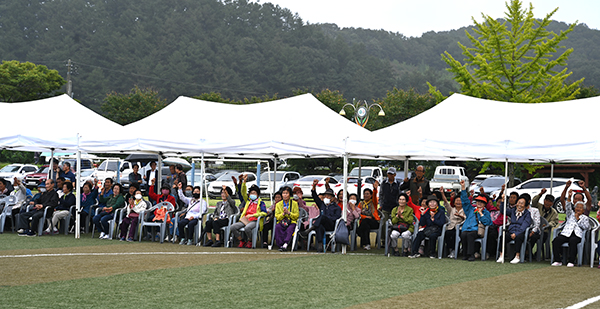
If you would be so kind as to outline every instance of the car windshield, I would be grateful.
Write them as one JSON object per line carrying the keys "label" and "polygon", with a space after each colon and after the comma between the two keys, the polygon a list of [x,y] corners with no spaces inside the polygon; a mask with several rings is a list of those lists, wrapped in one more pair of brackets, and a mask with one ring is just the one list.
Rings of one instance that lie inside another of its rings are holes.
{"label": "car windshield", "polygon": [[43,173],[47,174],[49,171],[49,167],[42,167],[44,168],[40,168],[37,173]]}
{"label": "car windshield", "polygon": [[105,161],[101,163],[101,164],[98,168],[98,170],[103,171],[117,171],[118,169],[118,162],[116,161]]}
{"label": "car windshield", "polygon": [[298,182],[311,182],[316,179],[320,181],[323,177],[324,176],[306,176],[298,180]]}
{"label": "car windshield", "polygon": [[[266,181],[273,180],[274,175],[273,177],[274,172],[269,172],[261,174],[260,180],[262,181]],[[284,173],[276,173],[276,181],[280,181],[283,179]]]}
{"label": "car windshield", "polygon": [[500,187],[505,183],[504,178],[489,178],[485,180],[481,183],[482,188],[483,187]]}
{"label": "car windshield", "polygon": [[[372,175],[372,169],[364,168],[362,168],[361,171],[361,176],[367,176]],[[355,168],[357,169],[353,169],[349,174],[349,176],[359,177],[359,169]]]}
{"label": "car windshield", "polygon": [[8,165],[1,169],[0,172],[3,172],[8,173],[17,172],[19,170],[20,166],[12,165]]}
{"label": "car windshield", "polygon": [[234,176],[237,178],[240,174],[239,172],[233,171],[228,171],[217,178],[217,181],[232,181],[231,177]]}

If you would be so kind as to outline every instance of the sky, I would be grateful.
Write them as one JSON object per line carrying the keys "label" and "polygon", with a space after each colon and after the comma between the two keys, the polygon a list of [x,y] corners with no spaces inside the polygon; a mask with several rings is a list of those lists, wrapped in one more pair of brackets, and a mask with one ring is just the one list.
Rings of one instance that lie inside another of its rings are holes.
{"label": "sky", "polygon": [[[298,13],[304,22],[317,23],[334,23],[342,28],[347,27],[362,28],[378,30],[382,29],[393,32],[398,32],[408,37],[418,37],[429,31],[447,31],[471,25],[473,16],[479,23],[483,20],[481,13],[497,18],[503,17],[506,10],[505,1],[501,0],[414,0],[410,1],[402,0],[297,0],[259,0],[255,2],[263,3],[270,2],[288,9],[294,13]],[[587,24],[591,29],[600,29],[600,0],[529,0],[522,3],[527,9],[532,2],[534,8],[533,13],[536,18],[543,18],[558,6],[558,11],[553,15],[552,19],[570,24],[575,22]]]}

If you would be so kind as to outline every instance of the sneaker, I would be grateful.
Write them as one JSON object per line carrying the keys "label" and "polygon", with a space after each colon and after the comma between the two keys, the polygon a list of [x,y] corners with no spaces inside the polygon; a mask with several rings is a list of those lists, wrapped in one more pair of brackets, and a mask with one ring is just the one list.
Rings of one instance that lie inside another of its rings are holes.
{"label": "sneaker", "polygon": [[281,248],[280,246],[279,250],[280,252],[284,252],[285,251],[282,246]]}
{"label": "sneaker", "polygon": [[418,258],[422,255],[418,253],[416,254],[415,254],[411,256],[408,257],[410,258]]}
{"label": "sneaker", "polygon": [[475,261],[475,257],[474,256],[470,256],[469,258],[468,256],[468,261],[471,262]]}
{"label": "sneaker", "polygon": [[165,235],[164,242],[169,242],[170,241],[170,237],[167,235],[166,237]]}
{"label": "sneaker", "polygon": [[449,256],[448,254],[448,258],[452,259],[455,258],[455,254],[454,256],[455,250],[451,250]]}
{"label": "sneaker", "polygon": [[21,232],[23,233],[19,233],[18,236],[27,236],[28,233],[26,232]]}
{"label": "sneaker", "polygon": [[208,241],[208,242],[204,244],[205,247],[209,247],[213,245],[213,241],[211,240]]}
{"label": "sneaker", "polygon": [[110,238],[108,234],[106,234],[100,239],[106,239],[106,240]]}
{"label": "sneaker", "polygon": [[70,234],[73,234],[75,230],[75,225],[74,227],[73,225],[69,231]]}
{"label": "sneaker", "polygon": [[19,234],[25,233],[25,230],[23,229],[18,229],[17,232]]}
{"label": "sneaker", "polygon": [[103,232],[101,232],[99,236],[99,239],[103,239],[106,234]]}
{"label": "sneaker", "polygon": [[284,243],[282,247],[283,250],[286,251],[287,251],[288,243]]}
{"label": "sneaker", "polygon": [[193,245],[193,240],[191,239],[187,241],[187,244],[188,246]]}
{"label": "sneaker", "polygon": [[504,259],[503,256],[500,256],[497,260],[496,262],[498,263],[502,263]]}
{"label": "sneaker", "polygon": [[51,229],[50,228],[49,226],[48,228],[43,231],[43,234],[46,235],[50,234]]}
{"label": "sneaker", "polygon": [[223,243],[220,241],[215,242],[217,243],[212,244],[212,247],[219,247],[223,246]]}
{"label": "sneaker", "polygon": [[120,237],[120,241],[124,241],[127,239],[124,237]]}
{"label": "sneaker", "polygon": [[242,248],[246,247],[246,242],[242,241],[241,240],[238,246],[238,248]]}
{"label": "sneaker", "polygon": [[127,242],[132,242],[135,240],[132,238],[127,238]]}
{"label": "sneaker", "polygon": [[514,258],[512,258],[514,259],[509,262],[512,264],[516,264],[520,263],[520,258],[516,257]]}
{"label": "sneaker", "polygon": [[486,260],[489,260],[490,256],[489,253],[486,253],[485,258],[486,256]]}
{"label": "sneaker", "polygon": [[247,243],[246,241],[246,246],[244,247],[251,249],[252,247],[252,241],[248,241]]}
{"label": "sneaker", "polygon": [[371,247],[369,243],[368,245],[364,246],[364,250],[368,250],[367,251],[371,250]]}
{"label": "sneaker", "polygon": [[394,251],[393,254],[393,256],[399,256],[397,257],[401,256],[400,252],[398,251]]}
{"label": "sneaker", "polygon": [[423,247],[419,247],[418,253],[419,255],[423,255],[424,253],[424,248]]}
{"label": "sneaker", "polygon": [[550,265],[552,266],[562,266],[562,263],[560,262],[555,262]]}
{"label": "sneaker", "polygon": [[568,262],[567,267],[574,267],[575,265],[573,263],[569,263]]}
{"label": "sneaker", "polygon": [[403,257],[407,257],[411,255],[410,254],[409,251],[404,251],[402,255]]}
{"label": "sneaker", "polygon": [[468,260],[469,256],[465,254],[464,256],[463,254],[462,260]]}
{"label": "sneaker", "polygon": [[474,255],[474,257],[475,259],[479,259],[481,256],[479,252],[475,252]]}
{"label": "sneaker", "polygon": [[319,253],[323,252],[323,245],[322,243],[318,243],[316,249],[317,252]]}
{"label": "sneaker", "polygon": [[186,243],[186,239],[184,238],[183,237],[179,243],[179,245],[184,245]]}
{"label": "sneaker", "polygon": [[36,233],[31,231],[25,235],[28,237],[35,237],[36,235]]}
{"label": "sneaker", "polygon": [[53,233],[55,235],[59,234],[59,231],[58,230],[54,230]]}
{"label": "sneaker", "polygon": [[432,259],[436,259],[437,257],[433,255],[430,255],[429,258]]}
{"label": "sneaker", "polygon": [[176,235],[175,234],[172,238],[172,242],[175,243],[178,241],[178,236]]}

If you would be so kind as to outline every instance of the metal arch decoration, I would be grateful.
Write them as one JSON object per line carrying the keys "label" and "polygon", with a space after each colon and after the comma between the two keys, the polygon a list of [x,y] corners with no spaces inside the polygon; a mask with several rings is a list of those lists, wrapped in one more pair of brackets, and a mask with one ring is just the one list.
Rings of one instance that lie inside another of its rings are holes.
{"label": "metal arch decoration", "polygon": [[385,116],[383,109],[378,103],[368,104],[366,100],[351,103],[347,103],[344,105],[339,113],[341,115],[345,115],[344,107],[349,106],[354,109],[354,120],[356,124],[362,127],[365,127],[369,119],[369,113],[372,107],[375,106],[379,107],[380,111],[378,115],[381,116]]}

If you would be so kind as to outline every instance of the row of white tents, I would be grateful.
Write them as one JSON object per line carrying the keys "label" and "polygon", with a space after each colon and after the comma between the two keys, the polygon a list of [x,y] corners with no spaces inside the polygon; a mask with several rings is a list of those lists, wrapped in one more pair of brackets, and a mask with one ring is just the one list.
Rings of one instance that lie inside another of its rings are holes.
{"label": "row of white tents", "polygon": [[94,153],[160,153],[164,155],[275,158],[343,157],[345,174],[347,174],[347,157],[404,160],[473,160],[511,162],[600,162],[600,144],[595,134],[597,113],[600,109],[600,97],[553,103],[526,104],[491,101],[455,94],[431,109],[403,122],[372,132],[362,128],[328,108],[309,93],[280,100],[254,104],[240,105],[209,102],[181,96],[163,109],[139,121],[123,126],[106,119],[65,95],[36,101],[16,103],[0,103],[3,117],[0,133],[0,149],[27,151],[66,151]]}

